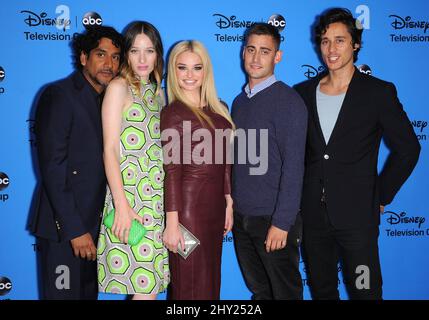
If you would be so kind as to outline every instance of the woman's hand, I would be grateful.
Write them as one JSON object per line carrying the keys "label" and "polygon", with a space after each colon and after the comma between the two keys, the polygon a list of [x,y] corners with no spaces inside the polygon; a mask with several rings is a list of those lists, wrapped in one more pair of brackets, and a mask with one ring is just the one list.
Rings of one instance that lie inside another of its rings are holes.
{"label": "woman's hand", "polygon": [[224,232],[223,236],[224,236],[229,233],[232,229],[233,225],[233,201],[232,197],[228,194],[229,195],[225,195],[226,203],[225,222],[224,228]]}
{"label": "woman's hand", "polygon": [[163,242],[166,248],[174,253],[177,253],[178,246],[180,245],[183,251],[185,248],[185,241],[182,233],[179,228],[178,211],[174,211],[172,212],[167,212],[167,219],[166,226],[163,233]]}
{"label": "woman's hand", "polygon": [[143,225],[143,221],[142,217],[138,216],[132,208],[127,204],[122,206],[118,206],[115,210],[115,214],[114,221],[112,228],[113,233],[120,241],[124,243],[128,243],[128,238],[131,226],[134,219],[138,221]]}
{"label": "woman's hand", "polygon": [[142,222],[142,218],[139,217],[130,206],[125,194],[119,161],[120,157],[120,148],[121,122],[123,111],[128,106],[132,104],[132,96],[128,88],[127,80],[120,78],[116,78],[111,81],[106,89],[103,101],[102,110],[103,144],[103,153],[104,165],[109,187],[112,194],[115,210],[115,215],[113,225],[111,231],[121,242],[127,243],[130,228],[134,219]]}

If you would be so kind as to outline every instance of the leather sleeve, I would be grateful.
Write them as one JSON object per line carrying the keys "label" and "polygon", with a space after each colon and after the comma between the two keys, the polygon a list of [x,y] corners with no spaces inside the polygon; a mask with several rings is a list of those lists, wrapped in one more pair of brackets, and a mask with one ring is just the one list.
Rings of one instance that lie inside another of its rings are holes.
{"label": "leather sleeve", "polygon": [[224,188],[224,194],[227,195],[227,194],[231,194],[231,164],[226,164],[225,167]]}
{"label": "leather sleeve", "polygon": [[183,137],[183,122],[181,118],[173,109],[175,107],[168,107],[161,112],[161,136],[163,149],[165,178],[164,183],[165,211],[167,212],[176,211],[181,212],[183,203],[182,194],[182,150],[181,146]]}

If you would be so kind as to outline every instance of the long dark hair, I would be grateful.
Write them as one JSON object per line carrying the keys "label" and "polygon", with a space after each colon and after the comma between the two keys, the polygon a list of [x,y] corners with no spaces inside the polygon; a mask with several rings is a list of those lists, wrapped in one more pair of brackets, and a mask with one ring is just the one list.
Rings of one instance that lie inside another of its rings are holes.
{"label": "long dark hair", "polygon": [[124,31],[124,54],[125,58],[120,71],[121,76],[129,82],[133,89],[137,91],[140,95],[140,80],[135,75],[128,61],[128,54],[138,34],[145,34],[150,39],[155,49],[157,56],[153,72],[149,76],[150,82],[156,84],[156,93],[158,93],[161,88],[161,84],[163,73],[163,68],[164,64],[163,59],[163,47],[160,35],[158,31],[151,23],[144,21],[134,21],[128,25]]}

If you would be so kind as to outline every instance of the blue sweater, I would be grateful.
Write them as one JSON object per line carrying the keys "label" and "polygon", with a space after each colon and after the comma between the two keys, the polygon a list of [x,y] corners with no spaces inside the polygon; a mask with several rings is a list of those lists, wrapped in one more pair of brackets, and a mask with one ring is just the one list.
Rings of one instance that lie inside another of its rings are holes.
{"label": "blue sweater", "polygon": [[[304,159],[307,125],[307,109],[300,96],[291,88],[282,82],[278,81],[249,99],[244,92],[235,98],[232,107],[232,116],[237,128],[237,136],[234,148],[233,184],[232,194],[234,202],[234,210],[243,215],[255,216],[268,215],[272,217],[272,224],[281,229],[288,231],[295,221],[300,205],[304,167]],[[263,171],[262,161],[258,164],[251,158],[252,140],[248,129],[256,129],[256,156],[265,157],[268,167],[264,174],[257,175],[251,174],[250,169],[260,167],[258,171]],[[239,161],[244,149],[245,143],[247,156],[244,164]],[[263,129],[267,129],[268,135],[267,143],[263,137]],[[247,134],[246,142],[241,136],[244,130]]]}

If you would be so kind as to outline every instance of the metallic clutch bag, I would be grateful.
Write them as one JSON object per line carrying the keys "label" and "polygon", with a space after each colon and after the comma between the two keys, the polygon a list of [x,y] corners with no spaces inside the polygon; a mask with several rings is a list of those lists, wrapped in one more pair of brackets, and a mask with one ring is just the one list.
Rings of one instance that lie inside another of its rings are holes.
{"label": "metallic clutch bag", "polygon": [[178,247],[178,252],[185,260],[201,242],[187,229],[181,224],[179,222],[179,227],[181,232],[182,232],[185,242],[185,250],[182,250],[180,244]]}

